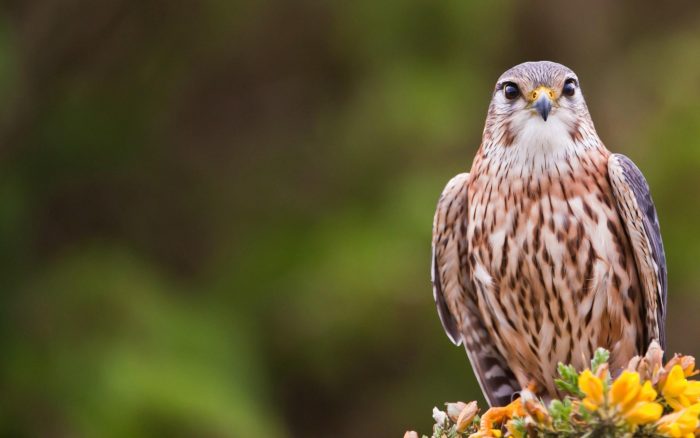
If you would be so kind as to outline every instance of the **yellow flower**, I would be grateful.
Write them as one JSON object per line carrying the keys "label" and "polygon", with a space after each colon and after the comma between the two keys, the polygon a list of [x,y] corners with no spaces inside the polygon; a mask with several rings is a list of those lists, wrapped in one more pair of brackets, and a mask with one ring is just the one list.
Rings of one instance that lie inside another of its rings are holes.
{"label": "yellow flower", "polygon": [[680,364],[672,367],[667,377],[662,389],[662,393],[667,402],[675,411],[679,411],[700,401],[700,381],[690,381],[686,379],[684,371]]}
{"label": "yellow flower", "polygon": [[589,370],[585,370],[579,375],[578,384],[579,388],[586,396],[582,401],[584,406],[591,411],[595,411],[604,403],[603,384],[602,380],[596,376]]}
{"label": "yellow flower", "polygon": [[641,386],[639,374],[636,372],[624,371],[612,385],[610,392],[610,400],[611,404],[627,422],[636,425],[648,423],[658,420],[661,416],[663,408],[659,403],[654,402],[657,394],[648,380]]}
{"label": "yellow flower", "polygon": [[656,423],[658,427],[658,431],[665,436],[676,438],[692,438],[696,435],[694,433],[700,424],[699,415],[700,417],[700,402],[679,411],[664,416]]}
{"label": "yellow flower", "polygon": [[623,415],[627,421],[632,424],[637,425],[652,423],[660,418],[664,409],[661,404],[653,402],[640,402]]}
{"label": "yellow flower", "polygon": [[614,405],[619,405],[622,410],[626,410],[635,403],[641,387],[639,374],[635,372],[625,371],[613,382],[610,392],[611,403]]}
{"label": "yellow flower", "polygon": [[639,399],[643,401],[652,401],[656,399],[657,395],[657,391],[653,387],[650,381],[646,381],[640,390]]}
{"label": "yellow flower", "polygon": [[695,361],[694,357],[690,356],[685,356],[675,355],[666,365],[664,368],[667,370],[671,368],[676,365],[680,365],[684,372],[685,377],[690,377],[700,373],[700,370],[695,370]]}

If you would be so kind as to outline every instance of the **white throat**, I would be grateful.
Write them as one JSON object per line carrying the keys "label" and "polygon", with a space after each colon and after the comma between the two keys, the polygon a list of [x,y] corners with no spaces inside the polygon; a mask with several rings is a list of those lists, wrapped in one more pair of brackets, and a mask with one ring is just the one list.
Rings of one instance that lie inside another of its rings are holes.
{"label": "white throat", "polygon": [[568,148],[573,147],[573,141],[569,133],[573,124],[563,120],[556,114],[551,114],[547,121],[538,116],[532,116],[524,112],[522,114],[518,114],[511,123],[511,129],[515,129],[518,134],[515,142],[520,150],[530,155],[537,154],[548,154],[557,153]]}
{"label": "white throat", "polygon": [[584,128],[577,123],[573,115],[567,111],[553,111],[545,122],[539,115],[526,110],[515,113],[509,120],[509,129],[517,133],[511,145],[504,145],[494,144],[492,151],[508,164],[511,172],[519,173],[524,176],[534,173],[539,174],[551,172],[557,172],[561,173],[570,170],[570,165],[583,153],[590,148],[599,144],[594,131],[586,130],[586,136],[577,136],[572,134]]}

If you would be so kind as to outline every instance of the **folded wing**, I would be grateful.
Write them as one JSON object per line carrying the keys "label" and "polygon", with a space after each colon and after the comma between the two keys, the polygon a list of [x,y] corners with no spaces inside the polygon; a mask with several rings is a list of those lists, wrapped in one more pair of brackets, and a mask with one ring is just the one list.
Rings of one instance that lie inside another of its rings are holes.
{"label": "folded wing", "polygon": [[470,286],[467,258],[470,254],[466,237],[467,229],[468,207],[467,186],[469,174],[463,173],[454,177],[446,186],[439,200],[435,214],[433,226],[432,255],[432,279],[434,296],[439,316],[446,333],[455,346],[464,343],[468,356],[485,397],[491,406],[502,406],[509,403],[513,394],[519,390],[519,385],[483,324],[478,308],[476,292]]}
{"label": "folded wing", "polygon": [[641,172],[629,158],[620,154],[611,154],[608,163],[609,176],[617,204],[617,209],[624,223],[633,248],[634,255],[644,294],[646,313],[645,321],[647,332],[646,346],[655,338],[661,344],[661,348],[665,350],[665,322],[667,287],[667,270],[664,250],[656,211],[647,182]]}

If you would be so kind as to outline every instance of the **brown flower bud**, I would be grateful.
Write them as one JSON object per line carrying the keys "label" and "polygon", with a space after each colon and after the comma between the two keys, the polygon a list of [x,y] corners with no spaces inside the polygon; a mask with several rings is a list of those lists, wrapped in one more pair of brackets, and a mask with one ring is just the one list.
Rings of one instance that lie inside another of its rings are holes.
{"label": "brown flower bud", "polygon": [[693,376],[700,373],[700,370],[695,370],[695,358],[692,356],[681,356],[679,361],[680,365],[684,372],[685,377]]}
{"label": "brown flower bud", "polygon": [[649,347],[645,356],[646,361],[650,365],[652,369],[660,368],[663,364],[663,355],[664,353],[657,341],[652,341]]}
{"label": "brown flower bud", "polygon": [[460,414],[464,409],[467,405],[466,403],[460,401],[446,404],[446,411],[448,416],[452,422],[456,422]]}
{"label": "brown flower bud", "polygon": [[639,368],[640,364],[642,358],[639,356],[635,356],[628,362],[627,369],[628,371],[633,372],[639,372]]}
{"label": "brown flower bud", "polygon": [[601,379],[605,379],[607,376],[609,372],[609,367],[608,363],[604,363],[599,366],[598,367],[595,374],[596,376],[597,377]]}
{"label": "brown flower bud", "polygon": [[472,422],[479,410],[476,400],[465,405],[458,417],[456,424],[458,432],[462,432],[466,431],[469,426]]}

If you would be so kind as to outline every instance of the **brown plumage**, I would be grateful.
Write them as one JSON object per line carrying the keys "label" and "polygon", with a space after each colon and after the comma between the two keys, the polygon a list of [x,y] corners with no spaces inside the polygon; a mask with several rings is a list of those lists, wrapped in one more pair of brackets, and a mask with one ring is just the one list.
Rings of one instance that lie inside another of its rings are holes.
{"label": "brown plumage", "polygon": [[454,343],[463,343],[489,404],[504,405],[520,389],[533,381],[543,396],[557,396],[554,380],[557,362],[571,363],[580,369],[588,365],[595,349],[602,346],[611,352],[610,364],[614,370],[645,349],[653,338],[664,343],[663,326],[665,316],[666,266],[656,214],[646,183],[638,169],[624,156],[610,153],[598,138],[579,87],[576,75],[564,66],[549,62],[520,64],[502,75],[495,87],[484,130],[482,143],[469,174],[460,174],[448,183],[439,201],[433,228],[433,279],[435,299],[444,328]]}

